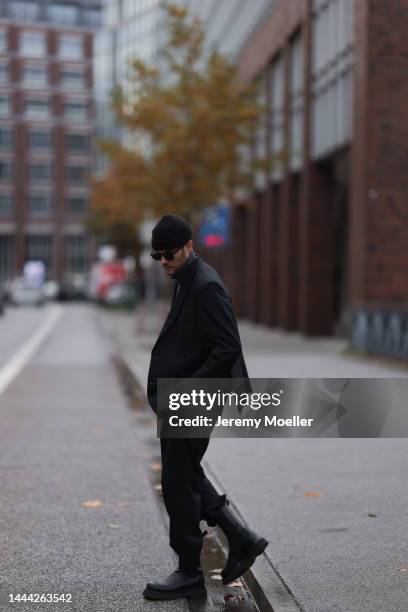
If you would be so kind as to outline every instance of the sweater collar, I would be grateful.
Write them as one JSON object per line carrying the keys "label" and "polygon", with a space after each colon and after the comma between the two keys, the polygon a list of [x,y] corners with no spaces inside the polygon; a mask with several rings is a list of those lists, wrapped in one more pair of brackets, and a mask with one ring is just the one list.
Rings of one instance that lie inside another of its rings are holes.
{"label": "sweater collar", "polygon": [[198,257],[193,250],[184,264],[177,272],[173,274],[172,278],[178,283],[180,287],[183,287],[189,276],[189,272],[194,263]]}

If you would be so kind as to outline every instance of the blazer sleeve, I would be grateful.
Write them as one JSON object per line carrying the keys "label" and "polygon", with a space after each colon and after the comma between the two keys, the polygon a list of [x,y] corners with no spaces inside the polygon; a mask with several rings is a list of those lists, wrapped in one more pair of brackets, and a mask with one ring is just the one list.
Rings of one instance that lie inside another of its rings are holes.
{"label": "blazer sleeve", "polygon": [[231,301],[224,288],[219,283],[209,283],[203,287],[196,297],[196,321],[200,337],[204,347],[208,350],[208,356],[202,365],[192,374],[193,378],[227,377],[230,370],[242,351],[238,328]]}

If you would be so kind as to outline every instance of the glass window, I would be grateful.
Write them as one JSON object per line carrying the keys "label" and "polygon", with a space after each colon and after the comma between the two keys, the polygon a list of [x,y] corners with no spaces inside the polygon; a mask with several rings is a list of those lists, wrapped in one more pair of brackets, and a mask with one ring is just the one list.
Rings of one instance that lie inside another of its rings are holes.
{"label": "glass window", "polygon": [[43,180],[50,179],[52,174],[51,165],[45,163],[43,164],[29,164],[28,169],[28,175],[30,179]]}
{"label": "glass window", "polygon": [[49,114],[49,101],[42,99],[28,99],[26,102],[26,113],[27,117],[34,118],[47,118]]}
{"label": "glass window", "polygon": [[75,36],[61,35],[59,41],[59,57],[67,59],[81,59],[83,56],[82,38]]}
{"label": "glass window", "polygon": [[8,116],[11,110],[10,99],[8,95],[0,95],[0,116],[3,117]]}
{"label": "glass window", "polygon": [[45,33],[41,32],[25,31],[27,32],[21,32],[20,37],[20,53],[28,57],[41,57],[45,56],[46,52],[46,42]]}
{"label": "glass window", "polygon": [[39,5],[37,1],[31,0],[13,0],[10,2],[8,2],[8,12],[10,17],[17,20],[34,21],[39,18]]}
{"label": "glass window", "polygon": [[13,134],[11,128],[1,127],[0,128],[0,148],[4,150],[9,150],[11,147],[13,143]]}
{"label": "glass window", "polygon": [[88,206],[88,199],[83,196],[70,196],[67,201],[67,208],[69,213],[76,214],[83,214],[87,212]]}
{"label": "glass window", "polygon": [[65,117],[73,121],[78,120],[82,121],[87,119],[87,104],[82,102],[66,102],[64,105],[64,113]]}
{"label": "glass window", "polygon": [[7,235],[0,235],[0,277],[2,280],[11,279],[15,274],[15,237]]}
{"label": "glass window", "polygon": [[13,198],[11,194],[8,194],[0,193],[0,215],[5,215],[9,214],[12,210],[13,206]]}
{"label": "glass window", "polygon": [[65,25],[77,25],[79,17],[79,7],[73,4],[65,3],[52,3],[47,10],[48,19],[52,22],[56,24]]}
{"label": "glass window", "polygon": [[42,86],[47,84],[47,71],[45,66],[25,65],[22,71],[22,77],[25,84]]}
{"label": "glass window", "polygon": [[51,133],[47,131],[29,130],[27,136],[28,145],[32,148],[42,148],[42,149],[51,147],[52,143]]}
{"label": "glass window", "polygon": [[85,21],[86,25],[88,25],[92,27],[100,27],[102,22],[102,13],[99,7],[90,7],[86,9],[85,10]]}
{"label": "glass window", "polygon": [[51,196],[48,194],[30,194],[28,197],[28,211],[35,213],[40,213],[49,212],[51,209]]}
{"label": "glass window", "polygon": [[89,170],[87,166],[72,166],[67,166],[67,177],[70,182],[77,183],[83,183],[88,181],[89,175]]}
{"label": "glass window", "polygon": [[8,70],[8,66],[9,65],[1,63],[3,64],[0,64],[0,83],[4,83],[8,82],[8,74],[9,74]]}
{"label": "glass window", "polygon": [[74,235],[70,236],[66,236],[65,239],[64,251],[65,255],[65,270],[69,273],[85,273],[87,269],[87,244],[86,237],[82,235]]}
{"label": "glass window", "polygon": [[49,276],[52,263],[52,243],[53,237],[49,235],[37,235],[33,234],[26,237],[26,254],[27,260],[40,260],[44,262],[46,269],[47,277]]}
{"label": "glass window", "polygon": [[0,179],[1,179],[8,182],[12,177],[12,166],[11,162],[0,160]]}
{"label": "glass window", "polygon": [[85,88],[85,80],[83,72],[66,69],[63,69],[61,75],[61,83],[63,87],[69,90],[81,90]]}
{"label": "glass window", "polygon": [[0,30],[0,52],[6,51],[7,49],[7,34],[6,30]]}
{"label": "glass window", "polygon": [[90,148],[90,139],[89,135],[83,134],[68,134],[66,137],[66,146],[69,151],[89,152]]}

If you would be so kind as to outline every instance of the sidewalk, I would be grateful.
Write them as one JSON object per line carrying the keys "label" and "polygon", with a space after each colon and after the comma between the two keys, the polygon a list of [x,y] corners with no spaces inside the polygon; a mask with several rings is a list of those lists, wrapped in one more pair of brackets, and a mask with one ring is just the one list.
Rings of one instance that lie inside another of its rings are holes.
{"label": "sidewalk", "polygon": [[[246,521],[269,540],[266,557],[256,561],[253,573],[276,612],[280,612],[296,605],[307,612],[397,612],[406,610],[408,598],[408,537],[406,533],[406,497],[405,488],[408,445],[404,439],[275,439],[213,439],[206,455],[206,468],[221,490],[226,493]],[[240,330],[249,372],[252,377],[407,377],[408,370],[372,363],[343,354],[346,342],[334,339],[305,339],[295,334],[288,335],[241,321]],[[166,314],[164,304],[141,314],[101,313],[105,328],[110,330],[124,359],[144,389],[151,350]],[[275,581],[281,576],[291,596],[283,602]]]}

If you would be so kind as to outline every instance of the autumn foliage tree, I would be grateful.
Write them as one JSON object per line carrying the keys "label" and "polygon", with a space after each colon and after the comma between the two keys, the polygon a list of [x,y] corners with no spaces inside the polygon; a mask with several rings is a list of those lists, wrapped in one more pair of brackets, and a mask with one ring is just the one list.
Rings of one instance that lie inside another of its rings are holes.
{"label": "autumn foliage tree", "polygon": [[256,124],[263,110],[259,105],[255,86],[239,82],[234,64],[216,50],[209,52],[205,49],[203,25],[200,20],[190,18],[185,9],[170,4],[164,9],[167,13],[167,46],[160,54],[155,66],[148,65],[137,58],[131,62],[126,85],[116,88],[112,96],[112,104],[117,120],[129,136],[133,146],[104,141],[99,144],[109,160],[109,169],[104,178],[94,183],[92,208],[94,224],[101,226],[122,222],[137,224],[148,210],[153,216],[172,211],[189,216],[193,211],[225,199],[233,201],[241,190],[251,186],[255,162],[242,151],[247,151],[251,144]]}

